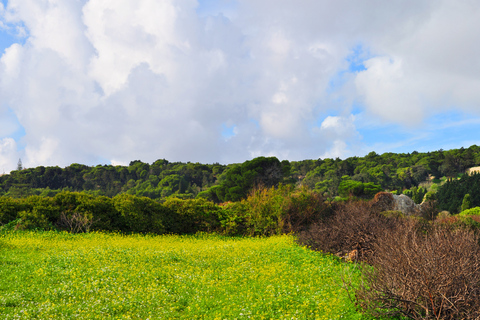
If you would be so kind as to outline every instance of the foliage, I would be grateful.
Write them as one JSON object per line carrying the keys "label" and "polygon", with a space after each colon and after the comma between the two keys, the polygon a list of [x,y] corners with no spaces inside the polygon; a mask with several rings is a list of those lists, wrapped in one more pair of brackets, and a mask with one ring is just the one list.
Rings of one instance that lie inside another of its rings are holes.
{"label": "foliage", "polygon": [[476,215],[480,215],[480,207],[477,206],[477,207],[470,208],[462,211],[462,212],[459,213],[460,216],[467,216]]}
{"label": "foliage", "polygon": [[278,235],[284,233],[300,231],[315,221],[328,215],[331,211],[323,196],[305,187],[296,189],[291,186],[280,185],[276,188],[257,188],[242,202],[216,204],[203,198],[191,199],[168,198],[162,203],[149,198],[124,193],[111,198],[79,192],[63,191],[52,197],[31,196],[25,199],[13,199],[9,197],[0,197],[0,213],[4,224],[19,218],[22,229],[39,229],[46,230],[55,229],[73,232],[85,232],[96,230],[164,234],[162,233],[192,234],[198,232],[217,232],[230,235]]}
{"label": "foliage", "polygon": [[170,217],[164,219],[168,219],[168,223],[166,223],[166,230],[171,233],[184,234],[192,234],[198,232],[207,232],[218,231],[220,224],[219,219],[221,208],[213,203],[205,199],[189,199],[183,200],[176,198],[168,198],[162,205],[168,210]]}
{"label": "foliage", "polygon": [[347,176],[343,176],[338,189],[339,197],[351,197],[368,198],[372,198],[379,192],[383,191],[381,187],[377,185],[375,185],[371,182],[365,183],[358,181],[352,180]]}
{"label": "foliage", "polygon": [[213,187],[209,193],[202,194],[202,196],[214,201],[222,202],[233,201],[239,201],[246,198],[250,190],[256,186],[260,186],[268,188],[277,185],[284,180],[284,175],[290,171],[289,162],[281,162],[275,157],[259,157],[245,162],[240,165],[235,165],[230,168],[221,176],[219,184]]}
{"label": "foliage", "polygon": [[416,204],[418,204],[422,203],[427,192],[426,188],[422,187],[412,187],[412,188],[404,190],[403,193],[404,194],[411,198]]}
{"label": "foliage", "polygon": [[[53,167],[41,167],[13,171],[9,174],[0,176],[0,193],[16,198],[24,198],[32,195],[53,196],[61,191],[82,191],[86,193],[111,197],[123,193],[163,200],[171,196],[184,199],[203,198],[217,203],[244,200],[255,185],[262,185],[268,188],[279,183],[306,186],[332,199],[339,195],[339,188],[345,176],[351,181],[341,187],[342,198],[348,196],[349,192],[358,190],[363,185],[364,192],[359,197],[371,198],[380,189],[391,191],[398,190],[399,194],[409,189],[413,194],[408,194],[417,204],[422,202],[426,190],[420,186],[458,177],[468,168],[480,165],[480,147],[473,145],[468,148],[455,149],[446,151],[442,150],[424,153],[414,152],[406,154],[385,153],[380,155],[372,152],[364,157],[352,157],[342,160],[338,158],[296,161],[279,160],[274,157],[259,157],[240,164],[227,165],[172,162],[162,159],[149,164],[136,160],[125,166],[100,165],[93,167],[77,164],[73,164],[65,168]],[[428,191],[433,191],[434,184]],[[455,211],[459,209],[460,203]]]}
{"label": "foliage", "polygon": [[471,199],[470,194],[466,193],[464,197],[462,202],[461,209],[462,212],[468,209],[470,209],[471,205]]}
{"label": "foliage", "polygon": [[337,259],[316,253],[295,244],[291,236],[263,238],[230,238],[201,234],[194,236],[127,236],[97,233],[84,234],[15,232],[2,236],[2,267],[0,271],[0,285],[2,292],[0,299],[0,312],[4,319],[239,319],[245,318],[258,319],[369,319],[357,311],[354,304],[342,288],[342,272],[349,272],[358,283],[358,273],[353,266],[342,265]]}
{"label": "foliage", "polygon": [[174,194],[181,194],[193,199],[198,193],[214,184],[221,173],[225,170],[226,166],[218,164],[207,165],[196,163],[169,162],[165,160],[158,160],[151,164],[144,163],[137,160],[131,162],[128,167],[123,166],[101,165],[90,167],[79,164],[73,164],[65,168],[40,166],[35,168],[12,171],[9,175],[0,176],[0,190],[3,189],[10,197],[23,198],[33,194],[47,196],[53,196],[61,190],[78,191],[84,191],[112,197],[123,192],[127,192],[133,195],[146,196],[156,199]]}
{"label": "foliage", "polygon": [[116,210],[119,214],[119,218],[118,225],[120,230],[125,230],[129,232],[144,233],[152,233],[161,234],[166,231],[163,223],[163,219],[168,210],[158,203],[147,197],[138,197],[126,194],[122,194],[114,197],[113,200],[113,204]]}
{"label": "foliage", "polygon": [[23,210],[24,210],[24,206],[22,202],[19,200],[8,197],[6,197],[2,196],[1,198],[0,196],[0,223],[2,224],[6,224],[15,219],[17,215],[17,213]]}
{"label": "foliage", "polygon": [[280,185],[276,189],[275,187],[267,188],[256,188],[251,191],[248,197],[240,202],[223,204],[220,222],[226,234],[235,235],[243,234],[252,236],[255,235],[278,235],[283,233],[298,232],[308,226],[315,221],[323,219],[331,214],[330,206],[321,195],[305,187],[296,190],[292,186]]}
{"label": "foliage", "polygon": [[437,200],[439,209],[448,211],[454,214],[460,212],[462,204],[466,194],[470,195],[470,207],[480,206],[480,174],[476,174],[469,175],[465,174],[459,179],[454,180],[450,179],[446,183],[439,187],[435,195]]}

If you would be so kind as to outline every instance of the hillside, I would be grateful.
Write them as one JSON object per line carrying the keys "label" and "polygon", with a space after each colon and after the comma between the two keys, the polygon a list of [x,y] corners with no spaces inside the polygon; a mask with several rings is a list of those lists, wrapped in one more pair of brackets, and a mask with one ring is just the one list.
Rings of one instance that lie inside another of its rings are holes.
{"label": "hillside", "polygon": [[417,187],[426,180],[436,181],[442,177],[455,177],[471,167],[480,166],[480,147],[474,145],[467,148],[454,149],[446,151],[442,150],[424,153],[415,152],[404,154],[386,153],[379,155],[373,151],[364,157],[352,157],[342,160],[338,158],[296,161],[280,161],[273,157],[261,157],[239,164],[209,164],[173,162],[163,159],[150,164],[137,160],[132,162],[127,166],[100,165],[93,167],[80,164],[73,164],[65,168],[55,167],[39,167],[13,171],[0,177],[0,194],[18,198],[30,195],[53,195],[62,190],[79,191],[112,197],[121,193],[150,197],[154,199],[164,199],[171,196],[182,198],[203,197],[218,202],[239,200],[244,197],[254,185],[259,184],[268,186],[279,184],[305,185],[332,198],[342,194],[342,181],[347,188],[361,187],[363,191],[366,184],[373,185],[385,190],[402,192]]}

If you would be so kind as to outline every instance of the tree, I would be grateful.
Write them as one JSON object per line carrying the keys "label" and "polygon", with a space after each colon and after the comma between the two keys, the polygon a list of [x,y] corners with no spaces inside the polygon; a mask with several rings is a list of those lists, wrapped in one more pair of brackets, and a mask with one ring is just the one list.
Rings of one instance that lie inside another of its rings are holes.
{"label": "tree", "polygon": [[471,199],[470,194],[466,193],[464,197],[462,203],[461,207],[461,211],[463,211],[471,208]]}

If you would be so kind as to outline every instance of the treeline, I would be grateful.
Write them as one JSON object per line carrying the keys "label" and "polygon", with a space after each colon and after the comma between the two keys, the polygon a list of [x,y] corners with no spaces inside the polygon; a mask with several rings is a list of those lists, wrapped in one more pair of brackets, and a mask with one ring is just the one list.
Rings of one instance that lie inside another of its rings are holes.
{"label": "treeline", "polygon": [[133,161],[127,166],[100,165],[93,167],[77,164],[73,164],[65,168],[53,167],[39,167],[13,171],[9,174],[0,176],[0,194],[16,198],[26,197],[32,195],[53,196],[63,190],[84,192],[90,194],[112,197],[121,194],[125,194],[148,197],[152,199],[165,199],[172,196],[183,199],[203,198],[217,203],[243,200],[254,185],[260,185],[268,187],[281,183],[295,186],[304,185],[330,198],[352,194],[359,197],[370,197],[379,190],[395,191],[399,193],[408,192],[420,199],[427,192],[419,187],[422,182],[429,181],[438,183],[442,177],[453,178],[459,176],[468,168],[480,165],[480,147],[474,145],[468,148],[463,148],[446,151],[442,150],[424,153],[414,152],[406,154],[386,153],[380,155],[373,152],[364,157],[351,157],[344,160],[338,159],[326,159],[295,161],[280,161],[274,157],[261,157],[239,164],[222,165],[218,163],[210,164],[171,162],[163,159],[150,164],[139,161]]}
{"label": "treeline", "polygon": [[302,183],[321,192],[327,192],[332,195],[336,195],[343,176],[349,176],[352,180],[366,183],[370,182],[380,186],[384,189],[390,191],[397,190],[400,194],[404,190],[419,186],[420,183],[429,179],[438,182],[441,177],[454,177],[463,173],[468,168],[480,165],[480,147],[474,145],[466,149],[462,148],[446,151],[442,150],[424,153],[414,152],[405,154],[387,153],[380,155],[373,152],[364,157],[352,157],[344,160],[336,159],[327,159],[308,162],[304,161],[293,165],[298,175],[305,176]]}
{"label": "treeline", "polygon": [[217,164],[206,165],[197,163],[190,163],[172,162],[162,159],[150,164],[142,162],[138,160],[130,162],[129,166],[98,165],[94,167],[78,164],[73,164],[65,168],[55,167],[45,167],[41,166],[34,168],[13,171],[9,174],[0,177],[0,193],[14,197],[24,197],[30,195],[37,195],[52,196],[62,190],[77,191],[84,191],[91,194],[101,195],[112,197],[122,193],[140,196],[144,196],[154,199],[175,195],[186,198],[194,198],[199,192],[215,183],[220,175],[228,166]]}

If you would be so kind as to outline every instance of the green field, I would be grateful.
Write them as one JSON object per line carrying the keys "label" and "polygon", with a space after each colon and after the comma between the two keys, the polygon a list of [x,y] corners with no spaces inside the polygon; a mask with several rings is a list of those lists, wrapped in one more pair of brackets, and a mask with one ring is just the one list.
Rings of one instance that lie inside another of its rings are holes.
{"label": "green field", "polygon": [[194,236],[125,236],[113,234],[92,233],[75,235],[55,232],[17,232],[0,235],[0,313],[4,319],[249,319],[366,319],[357,312],[342,287],[342,274],[346,272],[351,275],[353,265],[341,263],[335,258],[326,256],[295,244],[293,236],[284,236],[265,238],[232,238],[202,234]]}

